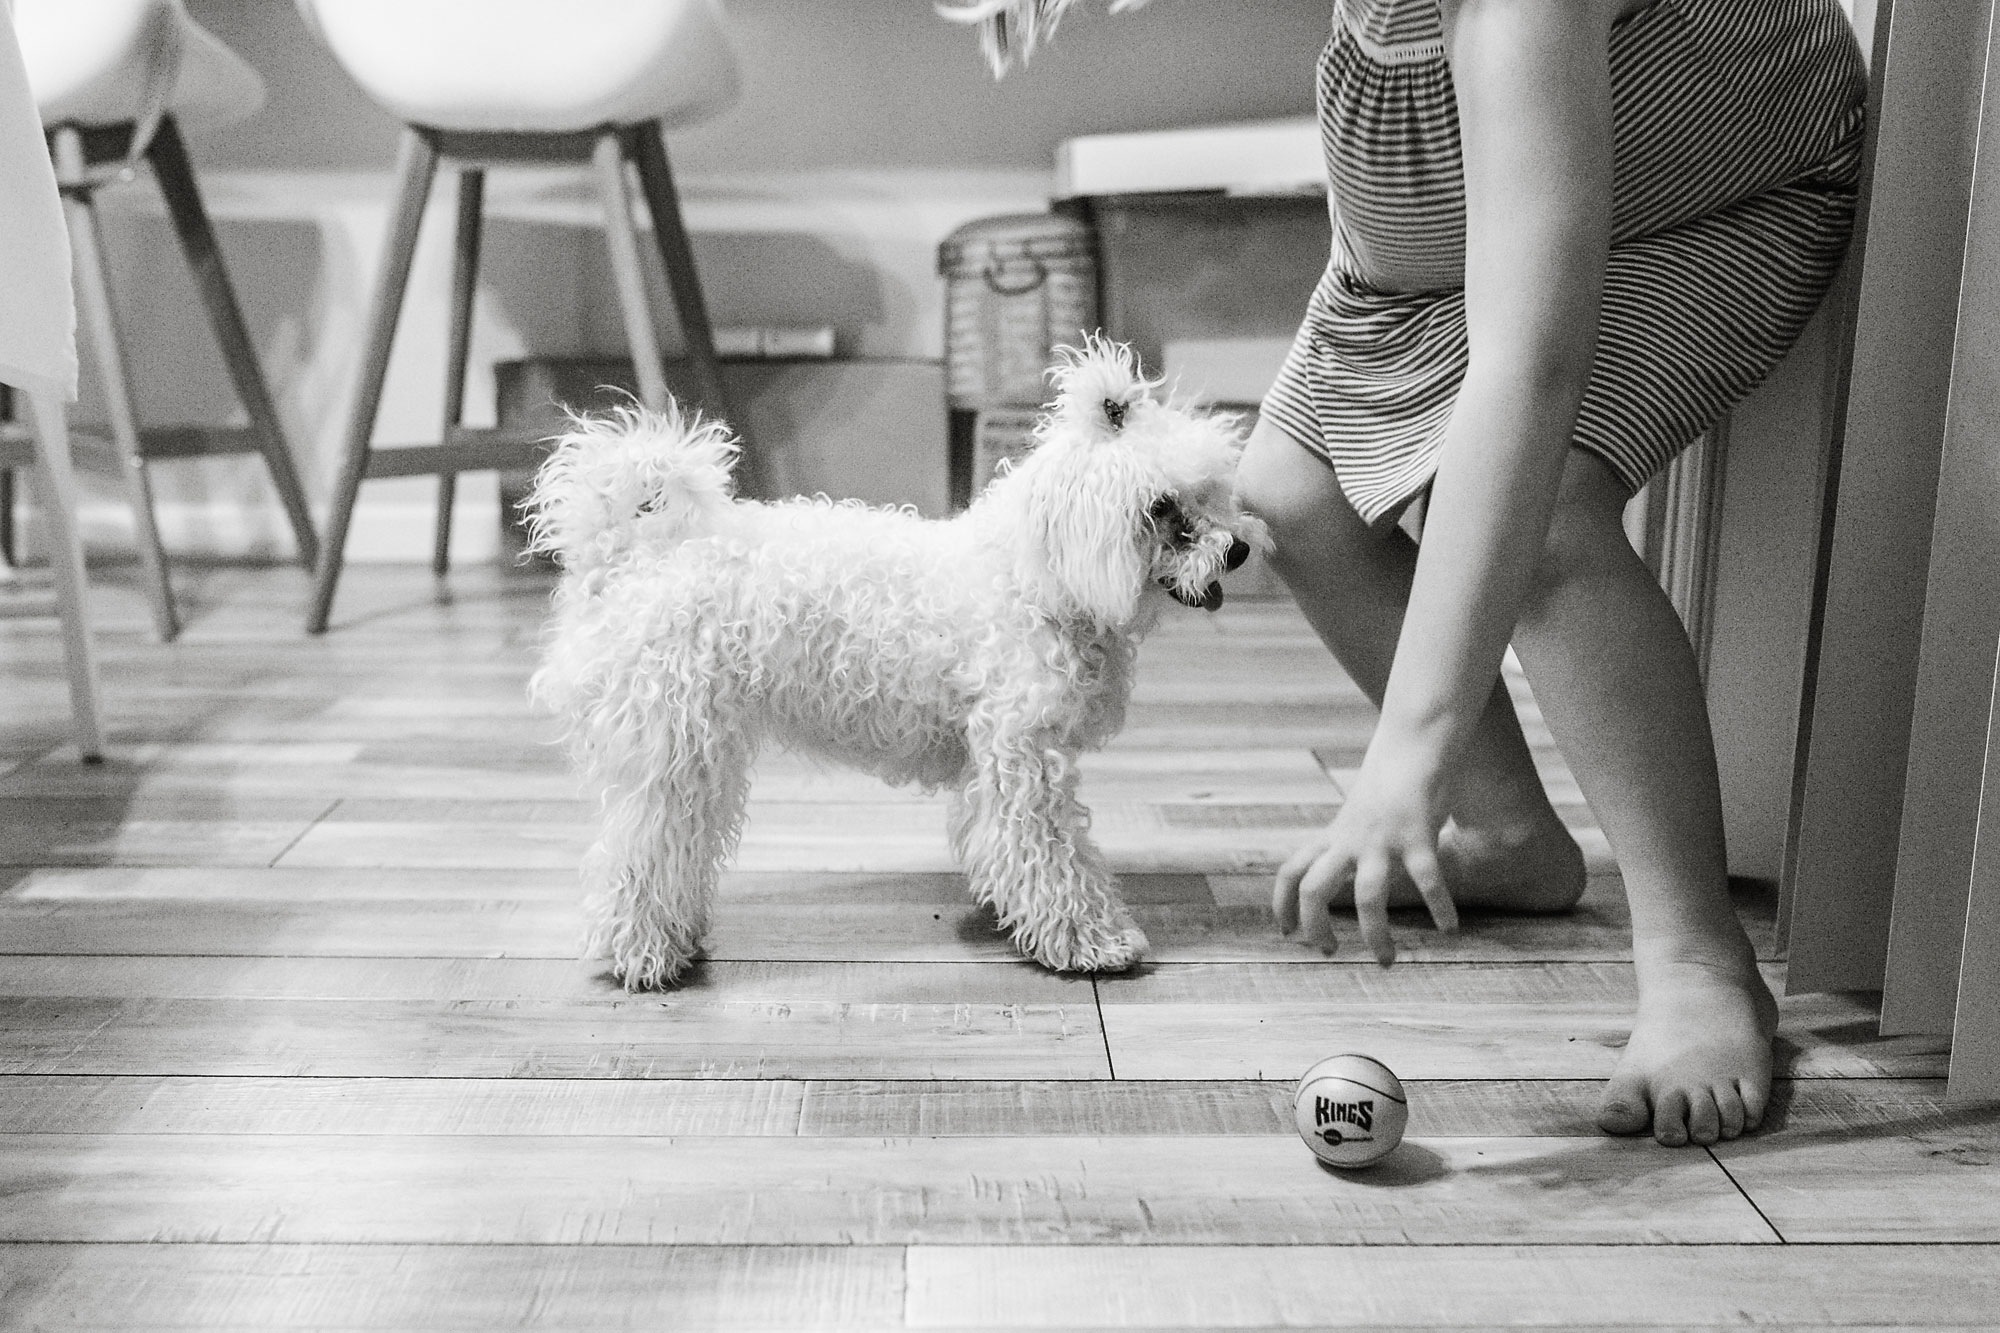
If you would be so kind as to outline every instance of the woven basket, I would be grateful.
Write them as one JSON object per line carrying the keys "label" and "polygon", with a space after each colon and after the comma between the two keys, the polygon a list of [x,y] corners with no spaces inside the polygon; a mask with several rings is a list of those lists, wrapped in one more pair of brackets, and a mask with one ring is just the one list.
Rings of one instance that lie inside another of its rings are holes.
{"label": "woven basket", "polygon": [[1058,345],[1078,343],[1098,326],[1096,268],[1092,233],[1083,223],[1053,214],[1005,215],[969,223],[948,236],[939,247],[939,269],[947,284],[945,346],[947,401],[952,408],[974,409],[1003,404],[1039,405],[1049,397],[1046,374]]}
{"label": "woven basket", "polygon": [[979,411],[976,421],[972,465],[971,494],[976,497],[999,472],[1027,455],[1034,443],[1034,433],[1040,417],[1039,409],[1024,407],[990,407]]}

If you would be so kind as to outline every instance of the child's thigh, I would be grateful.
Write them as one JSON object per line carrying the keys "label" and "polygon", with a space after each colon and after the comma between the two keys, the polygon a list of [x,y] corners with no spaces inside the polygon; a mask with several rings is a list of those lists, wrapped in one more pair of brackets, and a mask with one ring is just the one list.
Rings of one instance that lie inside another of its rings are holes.
{"label": "child's thigh", "polygon": [[1267,419],[1253,429],[1237,471],[1237,492],[1242,503],[1265,520],[1282,555],[1287,548],[1317,551],[1361,549],[1379,539],[1357,515],[1342,490],[1333,468],[1322,458]]}

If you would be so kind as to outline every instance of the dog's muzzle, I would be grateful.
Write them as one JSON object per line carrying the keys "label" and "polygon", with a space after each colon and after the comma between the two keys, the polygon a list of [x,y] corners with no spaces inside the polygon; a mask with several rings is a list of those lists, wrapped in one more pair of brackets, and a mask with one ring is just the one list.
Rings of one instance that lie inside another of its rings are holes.
{"label": "dog's muzzle", "polygon": [[[1223,591],[1219,582],[1212,582],[1199,597],[1183,592],[1169,580],[1161,580],[1162,585],[1180,603],[1191,608],[1213,611],[1223,605]],[[1243,565],[1251,553],[1251,548],[1248,543],[1239,538],[1234,539],[1225,557],[1225,571],[1234,571]]]}
{"label": "dog's muzzle", "polygon": [[1164,579],[1161,583],[1176,601],[1191,608],[1213,611],[1223,604],[1223,593],[1220,583],[1211,583],[1199,597],[1184,592]]}

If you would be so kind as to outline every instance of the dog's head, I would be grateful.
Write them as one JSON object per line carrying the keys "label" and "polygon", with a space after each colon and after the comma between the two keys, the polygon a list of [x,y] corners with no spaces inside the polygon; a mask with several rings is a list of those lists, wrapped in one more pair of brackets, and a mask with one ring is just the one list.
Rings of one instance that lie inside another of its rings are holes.
{"label": "dog's head", "polygon": [[1130,627],[1167,596],[1188,606],[1213,609],[1221,603],[1220,577],[1270,542],[1262,523],[1234,500],[1234,472],[1244,443],[1237,418],[1198,411],[1159,394],[1159,382],[1142,378],[1130,348],[1093,338],[1081,349],[1065,348],[1053,373],[1058,393],[1026,458],[992,488],[994,502],[1017,509],[1019,559],[1055,613],[1082,615],[1110,628]]}

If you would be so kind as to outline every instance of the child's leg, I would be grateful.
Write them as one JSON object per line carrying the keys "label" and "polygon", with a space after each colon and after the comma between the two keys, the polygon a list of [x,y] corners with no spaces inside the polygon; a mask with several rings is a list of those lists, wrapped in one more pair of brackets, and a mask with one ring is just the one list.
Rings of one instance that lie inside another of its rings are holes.
{"label": "child's leg", "polygon": [[1652,1132],[1664,1144],[1731,1138],[1760,1121],[1768,1095],[1776,1009],[1728,896],[1721,804],[1705,698],[1683,627],[1657,581],[1630,547],[1619,522],[1626,492],[1603,465],[1585,453],[1572,452],[1550,538],[1548,575],[1525,609],[1513,640],[1545,715],[1617,857],[1631,906],[1639,1004],[1633,1035],[1603,1097],[1599,1125],[1613,1133]]}
{"label": "child's leg", "polygon": [[[1262,422],[1253,435],[1239,469],[1238,490],[1245,503],[1271,523],[1276,546],[1272,561],[1316,631],[1372,701],[1380,705],[1399,635],[1416,559],[1416,546],[1400,529],[1382,533],[1366,528],[1345,499],[1331,470],[1274,426]],[[1454,790],[1453,819],[1441,838],[1440,859],[1458,902],[1523,911],[1561,911],[1573,905],[1585,886],[1581,851],[1549,804],[1504,685],[1497,683]],[[1414,884],[1403,883],[1392,893],[1392,902],[1418,905]]]}

